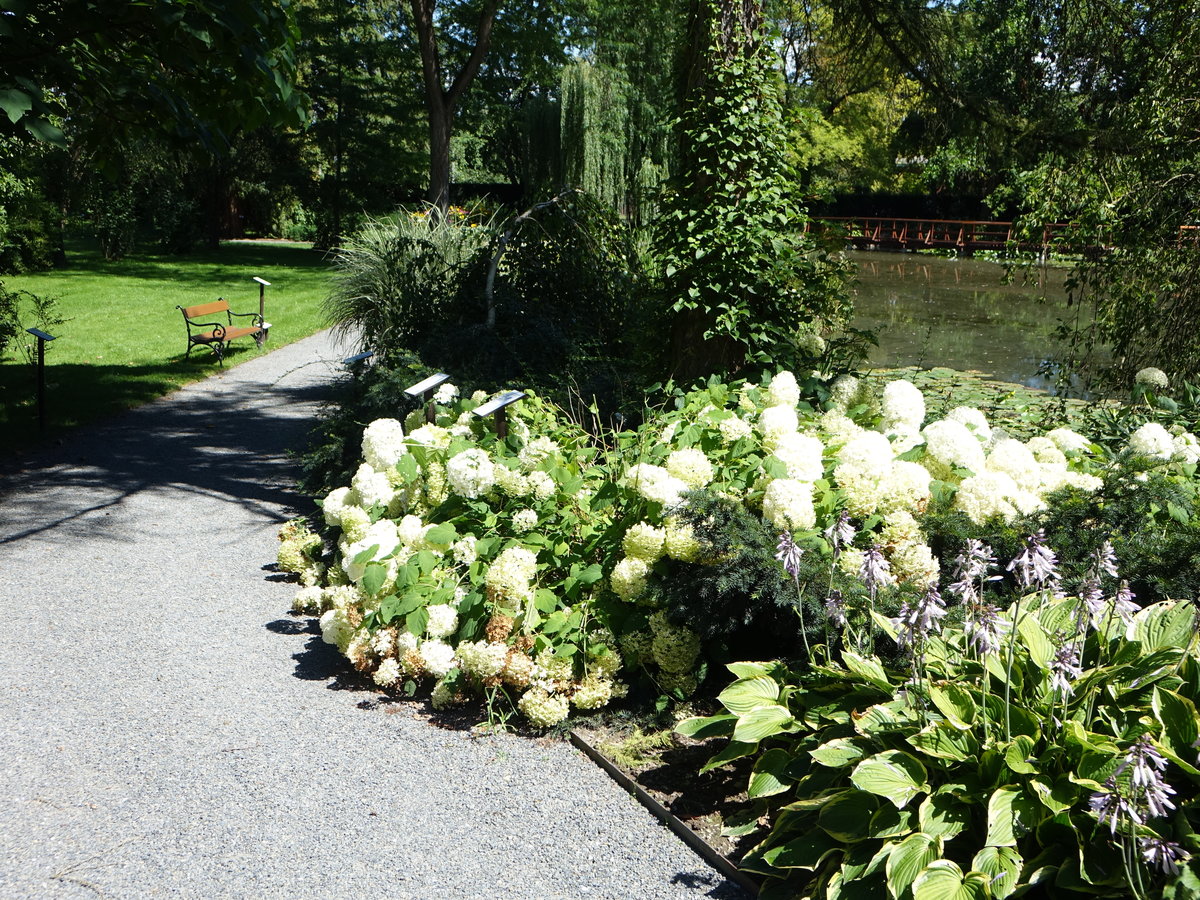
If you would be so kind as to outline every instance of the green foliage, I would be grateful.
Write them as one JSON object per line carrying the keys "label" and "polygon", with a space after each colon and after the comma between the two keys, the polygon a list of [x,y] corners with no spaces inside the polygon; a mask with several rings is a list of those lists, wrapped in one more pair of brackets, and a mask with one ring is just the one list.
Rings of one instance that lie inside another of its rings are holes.
{"label": "green foliage", "polygon": [[782,125],[777,78],[758,24],[720,15],[720,2],[700,2],[693,30],[693,51],[678,129],[681,147],[680,170],[656,230],[656,250],[661,262],[666,300],[676,314],[672,366],[682,380],[768,361],[791,367],[804,357],[794,342],[797,329],[806,324],[815,330],[842,319],[846,312],[843,268],[804,231],[806,217],[791,194],[783,158]]}
{"label": "green foliage", "polygon": [[[1087,621],[1078,598],[1059,599],[1048,593],[1030,596],[1005,615],[1012,637],[994,654],[980,659],[959,625],[927,637],[914,660],[915,672],[890,669],[845,652],[841,662],[796,671],[778,663],[730,665],[737,680],[719,695],[728,713],[680,723],[681,734],[727,735],[739,754],[755,759],[745,819],[772,809],[771,827],[741,866],[766,878],[762,897],[886,895],[897,900],[948,897],[1006,898],[1037,888],[1040,897],[1157,897],[1166,885],[1195,883],[1195,866],[1183,864],[1183,875],[1165,878],[1142,861],[1143,840],[1154,838],[1178,842],[1184,855],[1196,847],[1198,821],[1189,803],[1146,811],[1144,789],[1131,780],[1135,747],[1140,741],[1165,757],[1163,779],[1184,797],[1200,785],[1194,746],[1200,723],[1194,702],[1200,693],[1200,666],[1190,603],[1160,603],[1140,611],[1128,631],[1113,612],[1076,636],[1074,624]],[[1119,794],[1139,818],[1122,812],[1098,821],[1097,811]],[[1080,668],[1065,673],[1054,656],[1069,644],[1080,657]],[[710,767],[732,757],[727,749],[712,760]]]}
{"label": "green foliage", "polygon": [[329,321],[344,334],[350,335],[380,355],[421,347],[429,332],[467,305],[475,305],[479,321],[484,315],[478,299],[494,233],[494,222],[474,216],[444,216],[428,211],[411,213],[399,212],[389,219],[367,223],[336,252],[333,289],[326,305]]}
{"label": "green foliage", "polygon": [[9,290],[0,281],[0,360],[8,354],[14,345],[19,346],[26,359],[33,363],[35,356],[33,348],[37,343],[25,333],[26,328],[34,327],[52,334],[66,321],[58,312],[56,302],[53,298],[39,296],[24,290]]}

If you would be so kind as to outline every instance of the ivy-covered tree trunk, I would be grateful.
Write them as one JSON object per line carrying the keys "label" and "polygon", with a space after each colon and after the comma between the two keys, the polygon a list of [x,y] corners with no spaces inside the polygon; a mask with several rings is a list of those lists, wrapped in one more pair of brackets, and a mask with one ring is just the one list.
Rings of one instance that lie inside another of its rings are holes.
{"label": "ivy-covered tree trunk", "polygon": [[679,175],[657,235],[668,301],[673,311],[670,369],[676,380],[686,381],[717,372],[734,373],[751,363],[796,364],[798,351],[794,337],[802,328],[827,322],[843,305],[840,270],[804,235],[805,213],[791,203],[784,151],[784,131],[774,55],[765,39],[761,0],[691,0],[686,43],[680,61]]}

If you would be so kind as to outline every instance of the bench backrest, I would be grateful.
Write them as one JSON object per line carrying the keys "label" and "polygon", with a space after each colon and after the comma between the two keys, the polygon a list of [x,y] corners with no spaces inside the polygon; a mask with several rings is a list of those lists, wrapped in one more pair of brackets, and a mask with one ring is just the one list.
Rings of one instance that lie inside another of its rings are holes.
{"label": "bench backrest", "polygon": [[215,313],[229,312],[229,302],[223,299],[208,303],[182,308],[182,312],[186,319],[191,319],[209,316]]}

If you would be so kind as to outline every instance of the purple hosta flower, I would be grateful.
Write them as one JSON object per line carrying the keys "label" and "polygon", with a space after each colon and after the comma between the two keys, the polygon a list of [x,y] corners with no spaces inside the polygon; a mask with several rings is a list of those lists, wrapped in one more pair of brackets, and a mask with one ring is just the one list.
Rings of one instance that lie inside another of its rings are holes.
{"label": "purple hosta flower", "polygon": [[901,648],[915,646],[925,639],[931,631],[936,632],[940,631],[940,619],[946,615],[946,608],[936,584],[931,584],[925,594],[911,608],[907,602],[902,604],[898,617],[892,620],[898,630],[897,641]]}
{"label": "purple hosta flower", "polygon": [[969,641],[974,644],[980,657],[985,657],[999,649],[1002,635],[1008,628],[1008,623],[1000,617],[1000,611],[995,605],[988,603],[977,603],[969,607],[967,616],[964,622],[964,631]]}
{"label": "purple hosta flower", "polygon": [[1187,860],[1191,856],[1178,843],[1157,837],[1140,837],[1139,843],[1145,863],[1152,867],[1156,867],[1163,875],[1176,875],[1180,872],[1178,863]]}
{"label": "purple hosta flower", "polygon": [[870,592],[874,594],[879,588],[894,584],[894,579],[890,570],[890,566],[877,545],[873,545],[864,554],[863,560],[860,571],[860,576]]}
{"label": "purple hosta flower", "polygon": [[844,627],[847,623],[846,611],[844,601],[841,592],[837,590],[832,590],[825,602],[825,608],[830,621],[834,626],[839,628]]}
{"label": "purple hosta flower", "polygon": [[[1093,628],[1099,629],[1109,611],[1108,605],[1105,601],[1099,578],[1089,573],[1081,586],[1079,595],[1082,605]],[[1082,615],[1077,623],[1077,631],[1082,631],[1084,627]]]}
{"label": "purple hosta flower", "polygon": [[1110,776],[1104,783],[1102,790],[1093,793],[1089,800],[1089,807],[1097,816],[1100,825],[1109,825],[1111,834],[1115,835],[1122,816],[1126,817],[1135,825],[1143,824],[1144,820],[1138,810],[1120,791],[1114,777]]}
{"label": "purple hosta flower", "polygon": [[1127,581],[1122,580],[1112,601],[1114,610],[1118,617],[1127,625],[1132,622],[1133,616],[1138,612],[1139,608],[1133,601],[1135,596],[1129,588]]}
{"label": "purple hosta flower", "polygon": [[1064,696],[1071,696],[1073,692],[1073,682],[1078,678],[1082,671],[1079,648],[1078,644],[1073,641],[1061,643],[1050,663],[1051,679],[1051,690],[1061,690]]}
{"label": "purple hosta flower", "polygon": [[1093,571],[1098,574],[1106,574],[1114,579],[1119,577],[1116,557],[1111,542],[1106,540],[1095,553],[1093,559]]}
{"label": "purple hosta flower", "polygon": [[971,539],[967,543],[962,553],[956,559],[956,576],[958,580],[949,586],[948,591],[958,597],[961,602],[968,605],[979,601],[982,584],[999,579],[999,576],[989,576],[989,572],[996,564],[996,559],[990,547],[979,540]]}
{"label": "purple hosta flower", "polygon": [[1033,589],[1038,590],[1056,586],[1058,582],[1057,559],[1053,551],[1045,545],[1044,532],[1040,530],[1028,537],[1024,551],[1011,561],[1006,570],[1015,573],[1019,584],[1025,590]]}
{"label": "purple hosta flower", "polygon": [[832,549],[833,557],[836,560],[844,548],[850,546],[856,536],[857,532],[850,523],[850,515],[848,511],[843,509],[834,523],[823,532]]}
{"label": "purple hosta flower", "polygon": [[1119,775],[1127,769],[1132,768],[1131,784],[1135,792],[1140,793],[1140,798],[1152,816],[1162,816],[1176,807],[1168,797],[1176,792],[1164,781],[1161,773],[1165,770],[1166,760],[1156,749],[1149,734],[1144,734],[1131,748],[1115,774]]}
{"label": "purple hosta flower", "polygon": [[785,531],[781,533],[777,547],[776,559],[781,561],[786,572],[794,578],[798,576],[800,568],[800,561],[805,551],[798,546],[789,532]]}

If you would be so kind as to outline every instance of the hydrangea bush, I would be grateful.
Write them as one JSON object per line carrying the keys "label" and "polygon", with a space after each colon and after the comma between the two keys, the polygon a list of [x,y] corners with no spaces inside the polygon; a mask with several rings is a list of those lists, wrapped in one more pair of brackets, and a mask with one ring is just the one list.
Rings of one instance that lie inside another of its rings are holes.
{"label": "hydrangea bush", "polygon": [[[638,430],[591,435],[534,395],[510,408],[511,434],[502,442],[474,411],[486,396],[458,397],[447,388],[435,424],[414,412],[407,421],[376,419],[361,434],[362,462],[350,481],[322,499],[332,552],[323,570],[313,537],[292,527],[281,545],[280,566],[302,576],[295,609],[321,616],[322,634],[383,689],[397,689],[432,679],[437,706],[477,691],[517,708],[536,726],[551,726],[576,709],[592,710],[625,693],[630,678],[646,679],[662,694],[684,698],[703,680],[717,635],[703,623],[725,619],[731,592],[744,598],[738,626],[764,626],[748,601],[769,592],[787,615],[770,626],[797,638],[794,655],[802,655],[818,622],[811,605],[845,619],[854,651],[871,652],[882,634],[874,618],[918,599],[943,570],[925,526],[950,513],[984,530],[1045,510],[1055,497],[1098,490],[1111,466],[1110,455],[1076,432],[1058,428],[1025,441],[1014,440],[969,406],[927,422],[922,393],[906,381],[892,382],[875,400],[851,377],[833,382],[821,407],[806,401],[794,375],[785,371],[732,385],[713,379],[701,389],[673,394],[669,408],[649,411]],[[1195,437],[1134,434],[1124,454],[1180,466],[1191,458]],[[757,541],[772,562],[781,535],[794,566],[766,587],[738,580],[747,546]],[[731,542],[714,527],[719,508],[759,537]],[[722,596],[697,591],[680,600],[679,585],[721,584]]]}

